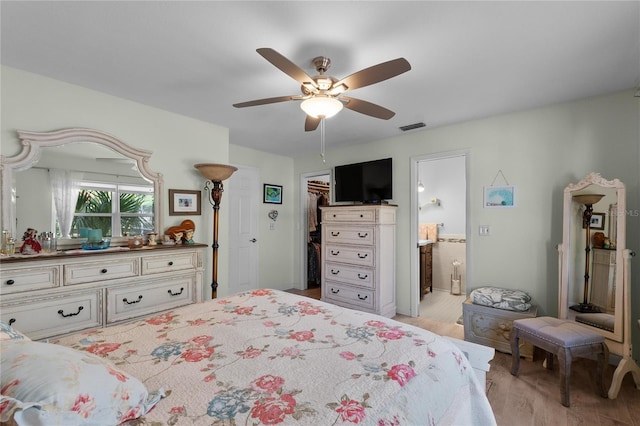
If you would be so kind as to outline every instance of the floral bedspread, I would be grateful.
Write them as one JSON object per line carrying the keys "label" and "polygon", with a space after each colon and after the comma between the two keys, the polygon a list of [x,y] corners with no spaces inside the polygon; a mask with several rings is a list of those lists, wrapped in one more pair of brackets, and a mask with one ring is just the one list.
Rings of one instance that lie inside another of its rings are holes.
{"label": "floral bedspread", "polygon": [[196,424],[255,425],[293,424],[320,425],[346,424],[389,425],[496,424],[484,390],[464,355],[448,341],[428,331],[379,316],[344,308],[277,290],[261,289],[180,308],[134,323],[119,325],[62,338],[53,342],[100,355],[143,382],[151,392],[163,388],[165,395],[153,410],[130,424],[162,425]]}

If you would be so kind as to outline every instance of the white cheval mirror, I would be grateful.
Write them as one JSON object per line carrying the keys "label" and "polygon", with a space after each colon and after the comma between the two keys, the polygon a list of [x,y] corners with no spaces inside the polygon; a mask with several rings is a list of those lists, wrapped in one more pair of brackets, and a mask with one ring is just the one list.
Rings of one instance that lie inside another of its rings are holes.
{"label": "white cheval mirror", "polygon": [[619,359],[608,394],[610,399],[616,399],[624,376],[631,372],[638,388],[640,388],[640,369],[632,357],[631,346],[631,330],[630,259],[636,253],[626,248],[626,192],[624,183],[617,179],[607,180],[597,173],[590,173],[580,182],[568,185],[564,190],[563,217],[563,240],[559,247],[559,318],[572,320],[605,336],[612,360]]}

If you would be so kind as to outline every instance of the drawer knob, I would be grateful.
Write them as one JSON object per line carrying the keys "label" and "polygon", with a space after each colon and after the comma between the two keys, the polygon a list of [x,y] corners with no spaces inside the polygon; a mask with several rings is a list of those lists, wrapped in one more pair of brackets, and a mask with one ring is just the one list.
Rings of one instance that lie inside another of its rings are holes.
{"label": "drawer knob", "polygon": [[341,289],[336,289],[338,290],[331,288],[331,290],[330,291],[334,294],[338,294],[340,290]]}
{"label": "drawer knob", "polygon": [[366,238],[368,235],[368,233],[362,233],[358,232],[358,236],[361,238]]}
{"label": "drawer knob", "polygon": [[100,271],[102,274],[105,274],[109,271],[105,268]]}
{"label": "drawer knob", "polygon": [[177,296],[183,293],[184,288],[182,286],[180,290],[180,291],[176,293],[173,293],[171,289],[168,290],[168,293],[172,296]]}
{"label": "drawer knob", "polygon": [[173,266],[174,264],[173,260],[172,262],[171,260],[169,263],[168,261],[168,266]]}
{"label": "drawer knob", "polygon": [[7,280],[6,283],[8,285],[12,285],[16,282],[14,280],[10,279],[11,280]]}
{"label": "drawer knob", "polygon": [[70,317],[78,315],[83,309],[83,307],[82,305],[78,307],[78,311],[74,313],[65,314],[63,310],[62,309],[58,310],[58,312],[57,313],[63,317]]}
{"label": "drawer knob", "polygon": [[336,214],[333,214],[334,219],[336,216]]}
{"label": "drawer knob", "polygon": [[331,254],[334,255],[334,256],[339,254],[340,252],[341,251],[337,251],[331,250]]}
{"label": "drawer knob", "polygon": [[360,217],[363,218],[363,216],[364,215],[360,214]]}
{"label": "drawer knob", "polygon": [[339,236],[340,234],[340,232],[337,232],[331,231],[331,235],[335,237]]}
{"label": "drawer knob", "polygon": [[359,293],[357,296],[359,299],[364,301],[365,300],[368,298],[368,295],[365,295],[363,298]]}
{"label": "drawer knob", "polygon": [[366,253],[364,254],[358,253],[358,257],[362,259],[364,259],[368,257],[368,254]]}
{"label": "drawer knob", "polygon": [[142,300],[143,296],[141,295],[139,295],[138,298],[138,300],[128,301],[128,299],[127,298],[123,298],[123,302],[129,305],[133,304],[138,303]]}
{"label": "drawer knob", "polygon": [[340,270],[333,270],[332,268],[331,273],[334,275],[338,275],[340,272]]}
{"label": "drawer knob", "polygon": [[16,319],[14,318],[10,318],[8,322],[9,327],[10,326],[13,325],[16,321]]}
{"label": "drawer knob", "polygon": [[357,276],[359,276],[357,277],[363,280],[367,278],[368,276],[366,273],[363,277],[359,272]]}

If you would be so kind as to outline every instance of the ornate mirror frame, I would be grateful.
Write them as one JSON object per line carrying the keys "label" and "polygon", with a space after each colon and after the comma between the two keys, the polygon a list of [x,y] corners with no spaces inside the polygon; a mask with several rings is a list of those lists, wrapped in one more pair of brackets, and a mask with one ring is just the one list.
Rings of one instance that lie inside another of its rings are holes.
{"label": "ornate mirror frame", "polygon": [[[111,149],[116,152],[136,162],[138,170],[142,176],[154,183],[154,228],[156,233],[162,231],[163,193],[163,179],[161,174],[153,171],[149,168],[149,161],[153,152],[132,147],[116,137],[101,131],[87,128],[69,128],[50,132],[16,131],[23,146],[21,152],[12,157],[0,156],[0,175],[2,179],[0,193],[0,197],[2,208],[2,228],[10,231],[12,235],[18,235],[15,228],[16,218],[16,195],[15,172],[29,169],[40,157],[42,148],[55,147],[71,143],[95,143]],[[127,237],[116,237],[111,239],[113,245],[121,245],[126,243]]]}
{"label": "ornate mirror frame", "polygon": [[591,173],[577,184],[569,184],[564,190],[563,217],[563,242],[558,246],[559,256],[559,318],[575,320],[577,313],[569,307],[575,302],[570,294],[575,294],[576,277],[582,273],[575,270],[577,254],[586,251],[585,247],[575,243],[576,239],[572,232],[576,227],[576,221],[582,221],[582,213],[583,205],[574,200],[574,195],[605,192],[609,189],[616,190],[617,213],[614,218],[616,252],[615,279],[615,307],[613,332],[581,323],[576,323],[604,336],[610,352],[621,358],[615,371],[609,393],[609,398],[616,398],[624,375],[628,372],[632,372],[637,385],[640,389],[640,370],[632,357],[631,348],[631,319],[630,272],[629,259],[634,253],[626,247],[626,191],[624,183],[616,179],[608,181],[597,173]]}

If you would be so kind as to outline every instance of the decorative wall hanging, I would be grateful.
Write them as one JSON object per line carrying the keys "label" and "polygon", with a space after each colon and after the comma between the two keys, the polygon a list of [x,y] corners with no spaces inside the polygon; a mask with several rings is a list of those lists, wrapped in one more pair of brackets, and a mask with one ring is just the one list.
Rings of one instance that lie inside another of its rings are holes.
{"label": "decorative wall hanging", "polygon": [[185,190],[169,189],[169,215],[173,216],[178,215],[201,215],[201,191],[197,190]]}
{"label": "decorative wall hanging", "polygon": [[283,187],[279,185],[264,184],[263,195],[263,203],[282,204],[282,193]]}
{"label": "decorative wall hanging", "polygon": [[[485,186],[484,191],[483,204],[484,208],[511,208],[515,207],[515,186],[509,184],[501,169],[499,170],[490,186]],[[493,186],[499,174],[504,180],[506,185],[500,186]]]}

